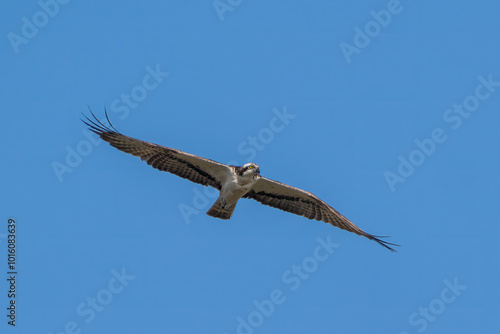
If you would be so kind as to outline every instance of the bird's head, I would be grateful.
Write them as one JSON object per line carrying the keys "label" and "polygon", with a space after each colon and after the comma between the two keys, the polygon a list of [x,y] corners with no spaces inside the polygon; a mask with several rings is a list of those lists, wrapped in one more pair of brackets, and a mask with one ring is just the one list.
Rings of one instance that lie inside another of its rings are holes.
{"label": "bird's head", "polygon": [[259,165],[258,165],[254,163],[247,163],[239,168],[239,174],[242,176],[247,176],[256,174],[260,174],[260,170]]}

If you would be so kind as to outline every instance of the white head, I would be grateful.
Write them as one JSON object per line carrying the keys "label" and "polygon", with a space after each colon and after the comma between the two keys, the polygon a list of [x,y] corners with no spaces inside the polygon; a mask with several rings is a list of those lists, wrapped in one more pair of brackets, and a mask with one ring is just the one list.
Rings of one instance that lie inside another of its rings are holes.
{"label": "white head", "polygon": [[254,163],[247,163],[240,167],[237,167],[236,170],[237,174],[238,174],[241,176],[252,176],[256,174],[260,174],[260,169],[258,165]]}

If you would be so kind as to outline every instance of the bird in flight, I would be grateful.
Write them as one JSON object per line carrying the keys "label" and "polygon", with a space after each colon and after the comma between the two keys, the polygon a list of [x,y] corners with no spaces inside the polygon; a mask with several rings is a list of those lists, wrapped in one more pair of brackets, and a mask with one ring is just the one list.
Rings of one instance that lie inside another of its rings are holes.
{"label": "bird in flight", "polygon": [[259,166],[254,163],[247,163],[242,166],[227,165],[175,149],[162,146],[133,138],[122,134],[114,128],[106,114],[109,127],[103,124],[91,111],[94,121],[85,115],[86,120],[81,119],[89,128],[93,132],[112,146],[124,152],[139,157],[158,170],[168,172],[204,186],[210,186],[220,191],[219,197],[208,211],[207,215],[225,220],[230,219],[237,203],[240,198],[248,198],[253,199],[263,204],[311,219],[325,222],[337,227],[375,241],[391,251],[395,251],[391,246],[399,246],[380,239],[381,237],[366,233],[329,205],[311,193],[261,176]]}

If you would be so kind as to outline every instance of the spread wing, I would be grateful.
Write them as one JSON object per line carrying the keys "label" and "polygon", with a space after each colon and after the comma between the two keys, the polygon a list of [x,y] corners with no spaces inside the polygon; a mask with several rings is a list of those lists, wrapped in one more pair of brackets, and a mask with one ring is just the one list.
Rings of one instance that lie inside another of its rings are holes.
{"label": "spread wing", "polygon": [[244,197],[256,200],[263,204],[308,218],[326,222],[332,225],[375,241],[390,250],[396,251],[388,245],[399,246],[382,240],[378,237],[367,233],[362,230],[326,203],[311,193],[305,191],[264,177],[260,177],[248,193]]}
{"label": "spread wing", "polygon": [[122,151],[133,155],[139,157],[153,167],[161,171],[166,171],[199,184],[206,186],[210,186],[220,190],[222,185],[229,176],[231,170],[230,166],[223,164],[174,149],[147,142],[123,135],[117,131],[109,121],[107,114],[106,115],[111,128],[106,126],[91,112],[95,120],[92,120],[84,115],[87,121],[81,120],[88,126],[90,130],[97,134],[102,139],[114,147]]}

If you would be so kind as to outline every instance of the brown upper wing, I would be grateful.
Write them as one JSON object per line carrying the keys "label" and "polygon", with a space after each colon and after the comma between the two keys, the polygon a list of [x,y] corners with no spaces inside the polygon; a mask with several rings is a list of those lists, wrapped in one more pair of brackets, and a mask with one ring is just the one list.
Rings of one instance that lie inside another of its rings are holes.
{"label": "brown upper wing", "polygon": [[111,128],[107,127],[92,114],[94,117],[94,121],[84,115],[87,121],[82,120],[90,129],[104,140],[114,147],[122,151],[133,155],[139,157],[153,167],[159,170],[168,172],[202,185],[207,186],[212,186],[220,191],[222,184],[229,175],[231,170],[229,166],[212,160],[200,157],[174,149],[143,141],[121,134],[110,124]]}
{"label": "brown upper wing", "polygon": [[305,191],[264,177],[260,177],[253,187],[251,191],[244,196],[253,199],[270,206],[311,219],[323,221],[332,225],[368,238],[377,242],[392,251],[396,251],[388,245],[399,246],[384,241],[373,235],[367,233],[363,231],[341,214],[326,203],[311,193]]}

